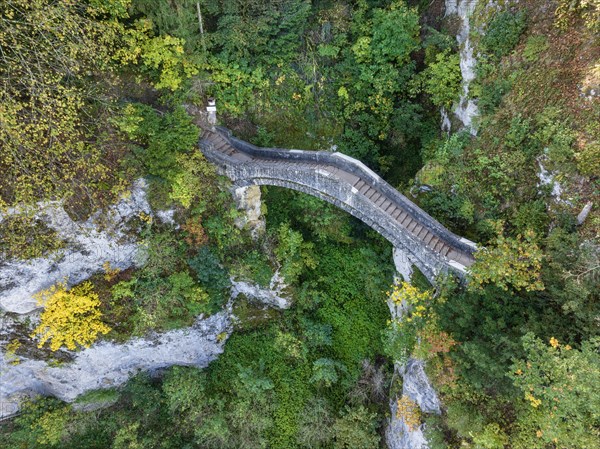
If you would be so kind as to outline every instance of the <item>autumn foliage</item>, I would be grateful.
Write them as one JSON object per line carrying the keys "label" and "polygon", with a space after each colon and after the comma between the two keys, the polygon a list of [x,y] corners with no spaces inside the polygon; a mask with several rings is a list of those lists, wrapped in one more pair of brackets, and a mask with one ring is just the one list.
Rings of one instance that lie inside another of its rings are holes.
{"label": "autumn foliage", "polygon": [[44,305],[44,310],[41,315],[41,322],[32,333],[32,337],[39,337],[38,347],[42,347],[46,342],[50,340],[50,350],[55,351],[64,346],[70,350],[75,350],[78,345],[89,347],[97,338],[99,334],[107,334],[111,329],[101,321],[100,302],[97,294],[93,290],[91,282],[85,282],[69,290],[66,289],[66,284],[60,283],[53,286],[49,289],[40,293],[37,298],[40,305]]}
{"label": "autumn foliage", "polygon": [[414,431],[418,429],[421,423],[421,412],[417,404],[411,399],[407,395],[402,395],[397,401],[397,409],[396,414],[397,418],[402,419],[410,431]]}

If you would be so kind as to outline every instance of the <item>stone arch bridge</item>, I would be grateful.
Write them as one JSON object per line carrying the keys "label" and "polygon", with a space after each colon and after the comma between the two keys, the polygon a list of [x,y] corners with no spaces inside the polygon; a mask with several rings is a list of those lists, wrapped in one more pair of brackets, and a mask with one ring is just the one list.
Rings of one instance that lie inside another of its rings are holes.
{"label": "stone arch bridge", "polygon": [[221,173],[229,177],[236,188],[258,185],[281,186],[309,194],[333,204],[364,222],[393,244],[395,251],[405,257],[404,263],[414,264],[432,283],[439,273],[451,271],[463,277],[467,269],[474,261],[473,255],[477,248],[473,242],[455,235],[401,194],[360,161],[338,152],[293,150],[274,148],[261,148],[236,138],[226,128],[214,127],[203,131],[200,143],[200,149],[207,159],[217,165]]}

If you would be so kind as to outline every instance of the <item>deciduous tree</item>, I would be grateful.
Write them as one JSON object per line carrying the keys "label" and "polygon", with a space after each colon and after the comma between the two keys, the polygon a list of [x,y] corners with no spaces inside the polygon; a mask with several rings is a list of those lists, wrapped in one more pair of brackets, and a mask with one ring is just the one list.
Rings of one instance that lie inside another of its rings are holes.
{"label": "deciduous tree", "polygon": [[475,256],[476,263],[470,267],[470,273],[471,279],[470,284],[471,288],[481,288],[486,284],[492,283],[507,291],[511,287],[517,290],[523,289],[527,291],[543,290],[544,286],[540,278],[541,263],[543,254],[535,240],[535,234],[531,231],[527,231],[522,235],[518,235],[514,238],[504,236],[501,224],[497,223],[496,228],[497,236],[492,245],[477,252]]}
{"label": "deciduous tree", "polygon": [[38,346],[41,347],[49,340],[52,352],[63,346],[70,350],[75,350],[78,345],[89,347],[97,338],[101,334],[107,334],[111,329],[101,321],[102,316],[99,308],[100,304],[99,298],[90,282],[85,282],[68,291],[65,283],[60,283],[43,292],[38,295],[38,303],[44,306],[44,310],[41,315],[41,322],[34,331],[32,336],[39,336],[40,340]]}

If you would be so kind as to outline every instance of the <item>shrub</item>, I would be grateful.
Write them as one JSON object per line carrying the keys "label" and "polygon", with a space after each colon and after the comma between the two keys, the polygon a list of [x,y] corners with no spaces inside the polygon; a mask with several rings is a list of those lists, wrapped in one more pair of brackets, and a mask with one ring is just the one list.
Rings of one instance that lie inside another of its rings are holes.
{"label": "shrub", "polygon": [[85,282],[67,291],[66,284],[58,284],[43,292],[38,295],[38,303],[45,307],[41,315],[41,322],[32,333],[32,337],[36,335],[40,337],[39,348],[50,339],[50,350],[55,351],[64,345],[70,350],[75,350],[78,344],[88,348],[97,338],[99,334],[107,334],[111,329],[101,321],[100,302],[97,294],[93,290],[91,282]]}
{"label": "shrub", "polygon": [[403,420],[410,432],[418,429],[421,424],[421,411],[418,405],[411,399],[407,395],[403,395],[397,399],[397,406],[396,417]]}
{"label": "shrub", "polygon": [[402,317],[391,321],[383,334],[384,338],[384,352],[394,360],[402,364],[406,362],[411,355],[417,343],[417,334],[424,328],[426,321],[427,306],[431,298],[431,291],[421,291],[417,288],[406,282],[402,282],[402,284],[393,286],[393,290],[389,295],[389,300],[398,308],[402,307],[407,309]]}
{"label": "shrub", "polygon": [[526,16],[524,11],[520,11],[516,14],[506,11],[495,15],[489,23],[484,35],[481,39],[480,44],[484,52],[493,55],[498,58],[508,55],[512,51],[519,41],[521,35],[524,31],[526,27]]}
{"label": "shrub", "polygon": [[448,404],[447,409],[447,420],[448,426],[458,433],[459,436],[463,438],[468,438],[474,433],[478,433],[482,431],[484,427],[484,418],[479,410],[470,404],[455,400]]}
{"label": "shrub", "polygon": [[232,203],[219,203],[220,210],[215,210],[212,215],[206,215],[206,218],[203,222],[203,226],[209,238],[209,241],[213,244],[221,257],[226,257],[235,252],[235,247],[243,243],[243,236],[240,230],[235,224],[235,219],[239,216],[240,212],[236,210]]}
{"label": "shrub", "polygon": [[208,246],[202,246],[199,250],[197,255],[187,262],[196,275],[196,278],[210,295],[214,303],[220,303],[226,299],[227,291],[231,284],[227,270],[222,267],[218,258]]}
{"label": "shrub", "polygon": [[232,269],[232,274],[235,276],[242,276],[242,277],[250,280],[263,287],[268,287],[274,273],[267,257],[259,251],[253,250],[244,253],[242,257],[238,260],[236,265]]}
{"label": "shrub", "polygon": [[0,254],[3,258],[26,259],[42,257],[63,247],[64,243],[56,231],[50,228],[43,222],[37,219],[27,217],[23,215],[11,215],[3,218],[0,222]]}
{"label": "shrub", "polygon": [[451,108],[453,102],[458,99],[460,92],[462,77],[460,69],[460,59],[458,55],[447,50],[436,55],[435,62],[430,63],[423,73],[424,77],[424,91],[429,94],[432,102],[435,106],[442,107]]}
{"label": "shrub", "polygon": [[127,30],[124,36],[125,47],[118,50],[115,55],[115,59],[119,60],[122,65],[130,64],[139,66],[140,71],[149,75],[153,80],[153,85],[158,89],[168,89],[173,91],[177,90],[186,79],[198,73],[198,69],[184,53],[184,40],[169,35],[153,36],[153,28],[152,21],[147,19],[136,20],[132,27]]}
{"label": "shrub", "polygon": [[544,147],[551,163],[560,165],[564,170],[564,164],[572,161],[574,153],[573,150],[573,144],[576,138],[576,134],[564,118],[563,112],[558,108],[550,106],[545,108],[543,112],[536,117],[538,128],[534,135],[534,139],[538,142],[539,146]]}
{"label": "shrub", "polygon": [[119,391],[115,388],[109,388],[105,389],[92,390],[77,397],[75,401],[78,404],[86,404],[111,403],[115,402],[119,399],[120,395]]}
{"label": "shrub", "polygon": [[[170,290],[164,301],[168,307],[184,306],[192,315],[196,315],[203,311],[204,307],[208,301],[208,295],[193,279],[186,271],[171,274],[168,279]],[[182,315],[186,315],[184,312]]]}
{"label": "shrub", "polygon": [[436,148],[435,159],[442,164],[448,162],[451,158],[455,158],[461,155],[465,147],[468,145],[470,138],[469,134],[465,132],[459,132],[452,135],[445,140]]}
{"label": "shrub", "polygon": [[332,427],[333,421],[333,417],[326,400],[319,398],[312,398],[304,408],[298,418],[299,424],[298,441],[303,448],[311,448],[321,447],[331,440],[333,435]]}
{"label": "shrub", "polygon": [[218,258],[208,246],[203,246],[198,251],[197,255],[189,261],[189,265],[196,274],[199,281],[208,288],[221,289],[229,287],[230,283],[226,270],[222,267]]}
{"label": "shrub", "polygon": [[344,373],[347,371],[343,364],[327,358],[321,358],[313,362],[313,374],[310,379],[311,382],[324,387],[329,387],[338,382],[340,375],[337,373]]}
{"label": "shrub", "polygon": [[532,130],[531,119],[523,118],[521,114],[516,114],[511,120],[510,127],[504,137],[504,143],[506,147],[514,151],[520,151],[526,154],[532,154],[534,150],[530,148],[530,144],[529,141]]}
{"label": "shrub", "polygon": [[278,228],[277,233],[278,245],[275,250],[275,254],[281,266],[281,272],[287,282],[293,283],[305,268],[314,269],[317,265],[313,251],[314,244],[305,242],[301,233],[293,230],[288,224],[284,223]]}
{"label": "shrub", "polygon": [[582,17],[587,28],[593,31],[600,31],[600,2],[597,0],[559,0],[557,8],[555,12],[555,25],[562,30],[567,30],[569,26],[574,20],[578,16]]}
{"label": "shrub", "polygon": [[551,336],[546,344],[529,332],[521,340],[526,353],[526,358],[515,363],[508,374],[521,394],[517,426],[522,434],[529,435],[529,439],[535,441],[534,445],[528,447],[541,448],[551,446],[571,449],[597,447],[598,439],[598,411],[600,407],[600,391],[596,387],[600,382],[600,356],[598,352],[600,345],[600,338],[584,341],[579,351]]}
{"label": "shrub", "polygon": [[[131,318],[133,325],[130,330],[136,335],[140,335],[150,330],[165,330],[182,327],[191,324],[196,316],[203,312],[208,312],[209,295],[198,285],[186,271],[174,273],[167,277],[143,277],[139,279],[134,278],[128,282],[116,284],[113,288],[113,297],[121,296],[130,297],[135,305],[135,313]],[[133,282],[133,288],[129,285]]]}
{"label": "shrub", "polygon": [[425,49],[425,62],[428,64],[433,61],[440,52],[456,50],[456,41],[454,36],[439,31],[427,25],[424,27],[425,35],[423,42],[423,46]]}
{"label": "shrub", "polygon": [[205,245],[208,241],[208,237],[202,225],[202,221],[200,216],[193,216],[188,218],[185,224],[181,225],[181,228],[184,232],[185,237],[184,239],[186,243],[189,247],[193,248]]}
{"label": "shrub", "polygon": [[[173,180],[182,170],[180,166],[181,160],[176,159],[179,153],[186,153],[195,148],[199,138],[199,130],[182,106],[176,107],[173,111],[163,114],[149,106],[141,104],[129,104],[123,110],[122,115],[116,122],[119,129],[135,142],[144,146],[146,148],[137,148],[136,153],[149,174],[168,180]],[[200,163],[196,163],[196,167],[203,167]],[[202,168],[204,173],[209,169]],[[188,167],[188,171],[194,170]]]}
{"label": "shrub", "polygon": [[502,78],[497,78],[492,81],[484,83],[481,87],[481,90],[478,101],[478,105],[483,114],[492,114],[500,105],[504,96],[511,90],[512,84],[510,80]]}
{"label": "shrub", "polygon": [[526,61],[531,62],[536,62],[541,54],[545,52],[549,47],[546,37],[542,35],[534,35],[536,36],[531,36],[527,39],[525,47],[523,51],[523,56]]}
{"label": "shrub", "polygon": [[576,156],[579,171],[584,175],[595,176],[600,172],[600,143],[596,142],[592,142],[587,144]]}
{"label": "shrub", "polygon": [[336,420],[333,426],[334,438],[333,448],[337,449],[378,449],[380,438],[376,431],[377,425],[376,418],[376,414],[370,412],[362,406],[359,407],[353,408],[347,407],[344,415]]}
{"label": "shrub", "polygon": [[145,277],[153,277],[155,278],[167,276],[177,270],[181,264],[184,253],[184,246],[182,242],[178,240],[174,233],[167,231],[166,232],[152,233],[147,240],[147,259],[142,270]]}
{"label": "shrub", "polygon": [[191,367],[174,366],[168,370],[163,380],[162,389],[165,395],[165,403],[169,410],[177,419],[193,428],[195,424],[195,420],[201,415],[203,404],[207,401],[206,394],[207,384],[206,373]]}
{"label": "shrub", "polygon": [[548,232],[549,219],[544,201],[540,200],[534,200],[536,201],[526,202],[520,205],[513,219],[513,223],[516,227],[519,233],[523,234],[529,229],[534,231],[538,235],[543,236]]}
{"label": "shrub", "polygon": [[209,163],[199,151],[195,151],[191,154],[180,154],[176,155],[176,162],[180,170],[172,179],[171,191],[169,195],[171,199],[180,203],[183,207],[188,208],[193,204],[195,205],[195,211],[202,212],[215,193],[216,172],[214,166]]}

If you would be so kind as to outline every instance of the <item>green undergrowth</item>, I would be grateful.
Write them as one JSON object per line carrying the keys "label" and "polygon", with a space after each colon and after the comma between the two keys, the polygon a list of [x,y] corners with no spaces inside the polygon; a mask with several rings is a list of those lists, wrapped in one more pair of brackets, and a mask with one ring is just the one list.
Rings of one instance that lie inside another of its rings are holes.
{"label": "green undergrowth", "polygon": [[77,404],[83,405],[86,404],[107,403],[111,403],[117,401],[120,396],[119,390],[113,388],[111,389],[106,389],[94,390],[84,394],[78,396],[75,402]]}

